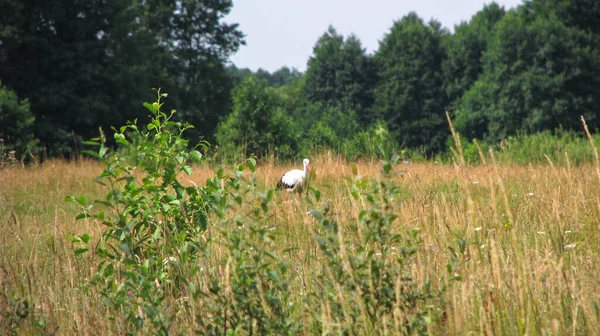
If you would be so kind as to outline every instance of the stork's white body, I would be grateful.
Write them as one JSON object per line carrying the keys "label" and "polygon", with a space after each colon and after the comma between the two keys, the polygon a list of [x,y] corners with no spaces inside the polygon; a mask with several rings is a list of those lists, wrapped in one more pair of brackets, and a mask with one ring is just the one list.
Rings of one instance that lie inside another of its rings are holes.
{"label": "stork's white body", "polygon": [[285,173],[277,184],[278,188],[284,189],[288,192],[293,192],[298,193],[300,196],[304,188],[304,182],[308,179],[308,175],[310,171],[310,164],[308,159],[304,159],[303,162],[304,169],[302,170],[297,169],[291,170]]}

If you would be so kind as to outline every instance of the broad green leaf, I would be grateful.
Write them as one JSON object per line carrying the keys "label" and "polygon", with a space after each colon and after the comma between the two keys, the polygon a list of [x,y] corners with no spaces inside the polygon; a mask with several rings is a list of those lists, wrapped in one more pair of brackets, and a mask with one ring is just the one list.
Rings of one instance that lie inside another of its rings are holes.
{"label": "broad green leaf", "polygon": [[86,200],[85,196],[82,195],[78,197],[77,196],[76,201],[80,204],[85,206],[86,204],[87,206],[87,198]]}
{"label": "broad green leaf", "polygon": [[97,159],[100,159],[100,157],[99,153],[96,152],[91,150],[82,150],[81,152],[84,154],[88,155]]}
{"label": "broad green leaf", "polygon": [[90,214],[85,213],[81,213],[76,216],[76,220],[79,220],[92,217]]}
{"label": "broad green leaf", "polygon": [[125,134],[119,133],[115,133],[114,138],[117,143],[127,146],[129,145],[129,143],[126,139],[124,135]]}
{"label": "broad green leaf", "polygon": [[90,250],[88,249],[90,248],[78,248],[79,249],[75,249],[74,253],[76,257],[77,256],[80,255]]}
{"label": "broad green leaf", "polygon": [[200,163],[202,158],[202,154],[198,151],[197,150],[193,150],[190,152],[190,156],[189,156],[192,162],[196,163]]}
{"label": "broad green leaf", "polygon": [[256,168],[256,160],[252,157],[251,157],[247,159],[247,166],[250,170],[251,172],[255,172]]}
{"label": "broad green leaf", "polygon": [[101,146],[99,150],[99,153],[98,154],[100,158],[103,158],[105,155],[108,149],[107,147],[103,146]]}

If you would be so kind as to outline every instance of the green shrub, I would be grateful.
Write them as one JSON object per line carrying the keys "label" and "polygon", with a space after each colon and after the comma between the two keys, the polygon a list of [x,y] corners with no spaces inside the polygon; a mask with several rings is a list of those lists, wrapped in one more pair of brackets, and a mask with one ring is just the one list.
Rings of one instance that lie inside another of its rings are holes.
{"label": "green shrub", "polygon": [[[576,165],[593,162],[594,158],[589,146],[589,140],[581,133],[559,129],[553,132],[547,131],[526,135],[511,136],[496,144],[483,143],[476,140],[470,141],[461,136],[461,144],[465,161],[469,164],[481,164],[484,159],[487,163],[491,159],[488,152],[491,148],[498,163],[523,165],[532,164],[547,164],[566,165],[568,160],[569,164]],[[443,154],[438,157],[443,161],[450,161],[453,155]],[[457,149],[453,139],[449,138],[447,142],[448,148]],[[600,140],[600,135],[594,135],[596,143]]]}
{"label": "green shrub", "polygon": [[196,318],[198,325],[197,333],[204,335],[219,335],[239,333],[250,335],[296,335],[302,325],[296,313],[299,303],[292,300],[292,293],[289,287],[289,267],[277,253],[278,249],[276,236],[282,234],[275,225],[269,224],[272,216],[270,204],[274,196],[273,189],[264,194],[258,190],[255,173],[255,160],[248,159],[245,165],[253,173],[248,177],[243,173],[244,165],[240,165],[228,178],[225,188],[230,196],[226,202],[230,216],[222,216],[214,228],[217,233],[211,242],[216,245],[225,246],[228,252],[216,263],[207,266],[208,282],[206,291],[198,287],[193,293],[195,299],[201,301],[201,308]]}
{"label": "green shrub", "polygon": [[354,134],[343,142],[341,152],[349,160],[354,160],[358,158],[382,158],[384,153],[400,152],[405,154],[396,143],[393,136],[389,131],[386,123],[382,121],[379,121],[367,129]]}
{"label": "green shrub", "polygon": [[33,157],[38,148],[39,141],[33,136],[33,126],[35,119],[30,110],[29,102],[26,100],[19,100],[15,92],[2,86],[0,81],[0,167],[7,161],[23,160],[28,156]]}
{"label": "green shrub", "polygon": [[336,221],[327,207],[322,211],[313,210],[312,214],[320,224],[320,232],[316,238],[323,257],[324,269],[319,277],[320,291],[313,294],[312,303],[325,308],[330,317],[332,325],[324,325],[319,316],[326,313],[316,310],[312,328],[315,333],[324,333],[324,328],[335,328],[329,331],[334,334],[386,334],[427,335],[431,324],[443,315],[442,293],[432,288],[428,280],[421,284],[414,280],[411,267],[417,260],[421,243],[418,229],[403,232],[396,229],[395,223],[398,218],[396,207],[401,206],[400,202],[402,191],[393,181],[393,170],[401,156],[395,155],[382,161],[382,179],[366,180],[356,176],[351,186],[351,194],[358,204],[365,204],[356,219],[347,224],[351,232],[344,233],[345,225]]}
{"label": "green shrub", "polygon": [[265,157],[273,152],[277,155],[283,157],[293,154],[296,146],[294,124],[291,118],[282,110],[280,99],[276,90],[266,87],[266,82],[258,80],[252,76],[248,76],[236,87],[232,94],[233,103],[232,112],[217,128],[216,137],[223,162],[230,162],[254,155],[260,158]]}
{"label": "green shrub", "polygon": [[[202,156],[198,150],[188,150],[188,142],[180,135],[192,126],[170,121],[176,111],[166,114],[161,111],[161,99],[167,95],[158,91],[157,102],[144,104],[151,114],[151,121],[142,129],[134,122],[115,130],[114,138],[116,143],[134,153],[136,158],[133,162],[115,152],[110,152],[104,145],[104,135],[86,144],[99,147],[97,152],[85,151],[98,159],[106,166],[96,181],[106,188],[107,192],[104,199],[89,202],[84,196],[66,198],[78,204],[85,210],[77,219],[92,218],[104,224],[106,228],[102,240],[94,252],[101,260],[94,281],[109,306],[113,308],[114,317],[127,333],[136,333],[152,325],[155,333],[168,335],[174,314],[168,300],[170,292],[183,292],[185,281],[168,271],[171,260],[180,263],[191,275],[197,268],[196,261],[203,249],[204,241],[201,235],[207,227],[209,204],[215,204],[215,193],[219,193],[220,183],[214,183],[204,188],[184,187],[178,179],[178,174],[184,172],[191,175],[190,162],[200,162]],[[90,235],[84,234],[71,240],[79,246],[74,254],[82,254],[89,250]],[[127,131],[137,134],[135,146],[128,140]]]}

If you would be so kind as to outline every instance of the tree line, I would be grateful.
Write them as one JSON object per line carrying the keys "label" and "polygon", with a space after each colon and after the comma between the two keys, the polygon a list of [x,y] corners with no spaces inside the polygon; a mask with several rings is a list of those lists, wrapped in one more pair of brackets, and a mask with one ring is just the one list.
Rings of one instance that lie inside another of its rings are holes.
{"label": "tree line", "polygon": [[237,24],[224,23],[222,19],[228,14],[233,4],[231,0],[4,0],[0,6],[0,78],[3,88],[18,95],[20,107],[4,108],[7,100],[0,101],[5,118],[9,115],[30,115],[35,120],[25,123],[1,123],[0,134],[5,143],[19,144],[27,146],[46,149],[47,155],[70,155],[81,148],[81,141],[98,135],[98,126],[109,132],[111,126],[123,125],[128,120],[148,120],[141,103],[155,99],[151,88],[161,88],[169,93],[167,108],[179,110],[177,118],[196,126],[191,136],[210,135],[222,116],[228,114],[232,84],[226,69],[226,62],[245,40]]}
{"label": "tree line", "polygon": [[243,34],[235,24],[223,24],[221,19],[231,9],[232,1],[145,1],[125,0],[114,2],[57,1],[51,7],[44,2],[9,0],[12,11],[0,10],[0,78],[8,93],[0,94],[0,103],[15,115],[6,120],[20,121],[18,126],[0,126],[0,137],[14,139],[19,130],[53,152],[72,151],[82,138],[93,136],[99,126],[119,125],[138,116],[139,106],[151,93],[149,87],[161,87],[169,93],[168,104],[179,111],[179,118],[196,126],[192,144],[200,135],[217,145],[222,155],[246,155],[292,157],[320,148],[334,149],[350,157],[375,154],[379,146],[400,146],[415,149],[428,156],[446,150],[449,138],[446,111],[454,121],[455,128],[468,140],[475,138],[491,144],[514,135],[559,130],[579,130],[582,114],[593,132],[600,126],[600,3],[594,0],[530,0],[509,11],[493,2],[450,31],[435,20],[426,22],[414,12],[401,18],[384,34],[376,51],[369,55],[356,35],[342,36],[331,26],[316,42],[304,73],[285,67],[272,73],[262,70],[254,72],[227,64],[228,57],[243,43]]}

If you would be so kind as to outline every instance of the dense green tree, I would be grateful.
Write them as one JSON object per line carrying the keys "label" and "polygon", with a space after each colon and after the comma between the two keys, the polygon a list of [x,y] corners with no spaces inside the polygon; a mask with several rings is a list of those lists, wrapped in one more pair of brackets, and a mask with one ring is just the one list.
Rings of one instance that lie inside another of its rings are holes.
{"label": "dense green tree", "polygon": [[135,19],[141,15],[140,9],[125,1],[24,1],[11,0],[4,3],[10,8],[0,11],[0,39],[2,46],[0,50],[0,76],[8,87],[13,88],[20,96],[29,98],[32,111],[36,117],[35,133],[51,153],[69,152],[80,136],[89,137],[96,134],[99,126],[107,127],[137,116],[134,112],[142,102],[149,85],[144,66],[148,62],[140,62],[140,57],[152,51],[151,44],[155,42],[146,32],[138,29]]}
{"label": "dense green tree", "polygon": [[13,158],[19,160],[24,159],[27,154],[35,156],[38,142],[32,132],[35,117],[31,114],[29,104],[27,100],[19,100],[15,92],[2,86],[0,82],[0,161],[6,159],[10,152],[14,151]]}
{"label": "dense green tree", "polygon": [[269,83],[270,86],[274,86],[295,85],[299,79],[303,74],[295,68],[290,69],[289,67],[285,66],[277,70],[272,73]]}
{"label": "dense green tree", "polygon": [[231,79],[232,80],[232,84],[234,87],[236,86],[246,77],[254,74],[250,69],[246,68],[238,68],[235,64],[231,64],[226,68],[228,73],[228,75]]}
{"label": "dense green tree", "polygon": [[444,87],[451,105],[450,110],[453,111],[459,100],[478,78],[483,71],[483,55],[494,31],[495,24],[503,17],[505,13],[504,9],[494,2],[488,5],[484,5],[484,8],[473,16],[469,22],[464,22],[456,26],[454,34],[448,39],[446,49],[447,57],[444,61],[443,66],[445,78]]}
{"label": "dense green tree", "polygon": [[554,129],[559,127],[581,129],[579,115],[584,115],[590,126],[598,127],[597,107],[600,102],[600,59],[598,51],[594,46],[591,35],[581,30],[568,27],[554,14],[532,12],[525,7],[516,12],[508,13],[497,25],[497,29],[484,58],[485,74],[466,96],[457,114],[457,126],[462,133],[469,137],[483,138],[492,142],[497,141],[515,133],[528,133]]}
{"label": "dense green tree", "polygon": [[297,132],[294,127],[292,120],[282,107],[284,98],[279,95],[279,91],[267,86],[267,81],[259,80],[254,76],[247,76],[232,92],[232,110],[228,117],[219,125],[216,134],[217,142],[223,155],[231,154],[232,151],[243,148],[243,156],[255,155],[262,158],[271,152],[283,157],[293,154],[296,149],[295,139]]}
{"label": "dense green tree", "polygon": [[256,76],[257,79],[262,81],[266,81],[268,86],[270,86],[271,75],[268,71],[261,68],[259,68],[256,72],[255,76]]}
{"label": "dense green tree", "polygon": [[359,121],[364,124],[374,120],[368,113],[373,101],[372,91],[375,81],[374,64],[362,46],[360,40],[352,34],[346,39],[330,26],[327,32],[319,38],[313,50],[313,54],[308,61],[306,74],[305,90],[307,98],[310,102],[319,103],[330,108],[336,106],[343,109],[356,111]]}
{"label": "dense green tree", "polygon": [[375,90],[375,103],[374,110],[378,117],[388,122],[390,130],[397,135],[398,141],[409,147],[419,147],[430,153],[442,149],[448,134],[445,118],[445,109],[447,102],[443,89],[444,78],[442,68],[444,57],[443,40],[448,34],[437,21],[433,21],[426,25],[415,13],[411,13],[394,23],[389,33],[385,35],[375,56],[379,73],[379,81]]}
{"label": "dense green tree", "polygon": [[318,102],[313,102],[299,108],[296,113],[301,116],[298,124],[302,140],[300,144],[302,149],[310,151],[316,149],[322,149],[326,148],[338,150],[344,141],[350,139],[360,130],[355,111],[344,109],[340,106],[325,106]]}
{"label": "dense green tree", "polygon": [[595,35],[596,41],[600,41],[600,13],[600,2],[596,0],[531,0],[524,3],[522,7],[532,14],[546,16],[555,14],[561,22],[562,22],[568,27],[576,28]]}
{"label": "dense green tree", "polygon": [[232,53],[236,51],[243,42],[243,34],[237,29],[239,25],[222,22],[223,17],[230,12],[232,5],[232,0],[180,0],[170,2],[175,5],[169,21],[168,30],[169,34],[165,40],[169,47],[169,53],[172,57],[173,66],[169,68],[169,77],[178,79],[178,83],[168,92],[175,95],[179,102],[180,118],[196,126],[191,136],[196,137],[204,135],[210,137],[221,118],[228,113],[230,106],[230,95],[232,84],[224,64]]}
{"label": "dense green tree", "polygon": [[182,118],[194,124],[201,132],[212,132],[220,116],[228,111],[230,82],[222,63],[241,44],[242,36],[235,24],[222,24],[221,19],[232,6],[231,1],[221,0],[202,1],[182,0],[90,0],[57,0],[52,2],[36,0],[5,0],[0,6],[0,78],[21,97],[29,99],[32,111],[36,117],[35,133],[49,150],[54,153],[71,151],[81,137],[86,138],[96,135],[98,126],[106,128],[143,115],[142,102],[150,99],[152,87],[161,87],[170,94],[169,105],[182,111]]}
{"label": "dense green tree", "polygon": [[[273,87],[280,87],[286,85],[294,85],[302,75],[297,69],[291,69],[285,66],[271,73],[261,68],[258,69],[255,74],[257,79],[266,81],[268,86]],[[250,73],[242,72],[242,75],[246,75]]]}

